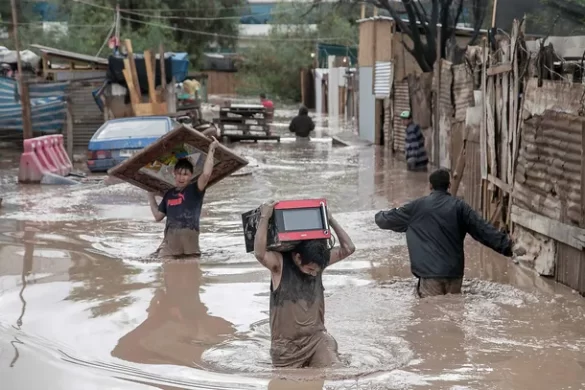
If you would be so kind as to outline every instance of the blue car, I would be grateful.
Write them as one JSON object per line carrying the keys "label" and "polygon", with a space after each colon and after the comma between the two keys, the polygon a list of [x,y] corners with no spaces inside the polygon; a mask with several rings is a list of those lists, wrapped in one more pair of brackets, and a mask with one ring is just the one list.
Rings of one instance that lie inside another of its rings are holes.
{"label": "blue car", "polygon": [[162,136],[181,124],[168,116],[150,116],[148,117],[132,117],[109,120],[98,129],[89,142],[87,156],[87,166],[91,172],[105,172],[109,169],[119,164],[147,146],[153,143]]}

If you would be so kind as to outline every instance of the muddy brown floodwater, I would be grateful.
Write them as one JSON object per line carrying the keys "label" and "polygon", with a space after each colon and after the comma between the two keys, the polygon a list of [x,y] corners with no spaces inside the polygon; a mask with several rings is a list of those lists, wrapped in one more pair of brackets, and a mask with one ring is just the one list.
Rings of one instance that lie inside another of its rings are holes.
{"label": "muddy brown floodwater", "polygon": [[[294,143],[237,145],[233,149],[252,161],[253,175],[228,178],[208,190],[202,218],[201,243],[205,253],[199,263],[158,263],[147,260],[161,239],[164,225],[153,222],[144,193],[129,185],[87,184],[73,188],[18,186],[14,181],[15,169],[1,170],[4,205],[0,212],[0,388],[9,390],[48,389],[304,389],[585,389],[585,300],[564,287],[541,278],[472,242],[468,242],[465,295],[418,300],[414,295],[415,280],[410,275],[404,235],[378,230],[373,221],[374,212],[427,193],[426,173],[406,173],[402,164],[372,147],[332,147],[330,140],[322,138],[298,148]],[[272,371],[269,355],[269,275],[244,248],[240,214],[268,199],[326,197],[341,224],[346,227],[358,249],[352,257],[326,270],[326,324],[338,342],[346,366],[342,369]]]}

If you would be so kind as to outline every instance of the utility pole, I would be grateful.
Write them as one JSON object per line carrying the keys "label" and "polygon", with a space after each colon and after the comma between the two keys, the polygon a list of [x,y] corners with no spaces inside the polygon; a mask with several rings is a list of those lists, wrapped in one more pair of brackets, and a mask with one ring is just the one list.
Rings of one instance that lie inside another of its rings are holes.
{"label": "utility pole", "polygon": [[116,9],[115,29],[115,33],[116,41],[119,42],[120,42],[120,9],[119,2],[117,2]]}
{"label": "utility pole", "polygon": [[492,22],[491,26],[493,29],[496,25],[497,8],[498,4],[498,0],[493,0],[493,5],[492,18]]}
{"label": "utility pole", "polygon": [[31,119],[31,110],[29,94],[28,85],[23,79],[23,72],[21,60],[18,33],[18,22],[16,0],[11,0],[13,27],[13,34],[17,60],[18,80],[20,92],[20,100],[22,107],[23,135],[23,139],[28,139],[33,137],[33,131]]}

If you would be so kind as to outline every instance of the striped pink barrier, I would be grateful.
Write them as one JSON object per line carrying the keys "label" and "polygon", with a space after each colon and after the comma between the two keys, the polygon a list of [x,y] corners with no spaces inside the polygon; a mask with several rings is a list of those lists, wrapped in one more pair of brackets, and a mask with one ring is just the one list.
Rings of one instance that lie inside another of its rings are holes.
{"label": "striped pink barrier", "polygon": [[19,170],[19,181],[26,183],[39,183],[45,174],[50,173],[62,176],[66,176],[71,172],[72,164],[64,148],[63,139],[63,135],[49,135],[25,140],[23,141],[24,150],[21,156]]}

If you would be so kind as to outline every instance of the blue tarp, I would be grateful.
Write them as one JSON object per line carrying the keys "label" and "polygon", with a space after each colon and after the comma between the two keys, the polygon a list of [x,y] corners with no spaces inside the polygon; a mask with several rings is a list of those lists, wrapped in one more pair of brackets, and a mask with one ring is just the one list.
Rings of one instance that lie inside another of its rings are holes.
{"label": "blue tarp", "polygon": [[[63,83],[30,84],[29,87],[33,132],[54,133],[60,133],[65,125],[67,114],[66,89],[69,83]],[[9,78],[0,77],[0,130],[4,130],[23,131],[22,112],[22,107],[16,80]]]}
{"label": "blue tarp", "polygon": [[188,72],[189,62],[188,53],[184,52],[178,53],[172,53],[172,73],[175,78],[176,82],[183,82],[187,76]]}

